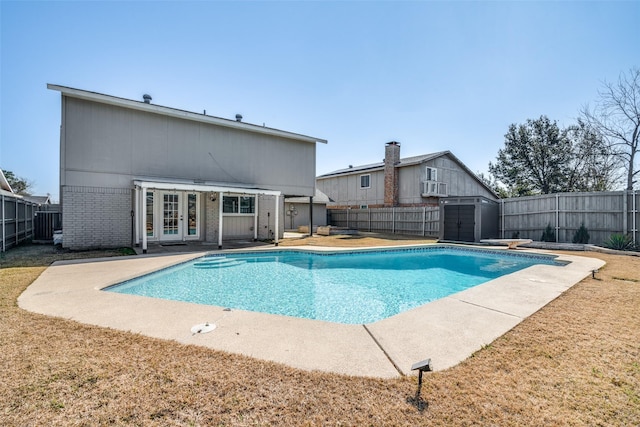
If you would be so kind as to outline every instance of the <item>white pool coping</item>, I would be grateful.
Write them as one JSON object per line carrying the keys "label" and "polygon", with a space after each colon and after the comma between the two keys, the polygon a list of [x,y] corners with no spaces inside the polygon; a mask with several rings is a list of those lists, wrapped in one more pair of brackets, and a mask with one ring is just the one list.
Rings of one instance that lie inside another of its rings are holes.
{"label": "white pool coping", "polygon": [[[411,374],[411,364],[430,357],[435,370],[442,370],[456,365],[509,330],[604,264],[603,260],[563,254],[557,255],[557,260],[570,262],[565,266],[535,265],[383,320],[365,325],[349,325],[240,310],[225,311],[223,307],[211,306],[101,291],[101,289],[153,271],[203,256],[206,252],[173,255],[125,257],[56,262],[42,273],[18,299],[19,306],[28,311],[90,324],[248,356],[284,364],[297,368],[358,376],[389,378]],[[355,251],[434,246],[422,245],[364,248],[295,247],[267,248],[262,247],[255,250]],[[191,327],[208,322],[215,323],[216,328],[207,334],[192,334]],[[553,254],[548,251],[518,249],[516,253]],[[492,250],[508,251],[503,247]]]}

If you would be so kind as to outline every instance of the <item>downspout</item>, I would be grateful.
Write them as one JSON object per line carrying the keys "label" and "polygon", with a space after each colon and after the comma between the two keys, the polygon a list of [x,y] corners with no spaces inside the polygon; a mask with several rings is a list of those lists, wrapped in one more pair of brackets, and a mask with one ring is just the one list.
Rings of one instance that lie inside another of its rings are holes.
{"label": "downspout", "polygon": [[[143,254],[147,254],[147,238],[148,240],[146,225],[147,212],[146,199],[146,194],[147,190],[145,187],[141,187],[141,191],[145,201],[145,203],[142,203],[141,210],[142,210],[141,217],[144,222],[142,237],[142,250]],[[155,222],[155,217],[154,220]]]}
{"label": "downspout", "polygon": [[218,200],[219,206],[219,210],[218,208],[219,213],[218,236],[218,249],[222,249],[222,239],[223,217],[223,193],[219,192]]}
{"label": "downspout", "polygon": [[274,237],[275,246],[278,246],[279,242],[279,203],[280,195],[276,195],[275,200],[275,239]]}

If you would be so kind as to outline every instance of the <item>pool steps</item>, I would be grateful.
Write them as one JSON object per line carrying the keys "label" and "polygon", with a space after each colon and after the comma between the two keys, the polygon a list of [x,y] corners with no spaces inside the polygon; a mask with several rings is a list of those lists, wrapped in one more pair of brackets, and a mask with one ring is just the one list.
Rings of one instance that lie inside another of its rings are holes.
{"label": "pool steps", "polygon": [[222,268],[240,265],[245,263],[247,261],[241,260],[230,259],[225,257],[214,257],[216,258],[208,259],[204,261],[197,262],[193,264],[195,268],[204,269]]}

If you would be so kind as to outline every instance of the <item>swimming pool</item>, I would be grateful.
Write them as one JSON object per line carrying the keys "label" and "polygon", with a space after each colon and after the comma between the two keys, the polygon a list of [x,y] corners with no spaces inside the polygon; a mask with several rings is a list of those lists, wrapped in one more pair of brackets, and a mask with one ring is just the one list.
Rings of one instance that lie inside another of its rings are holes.
{"label": "swimming pool", "polygon": [[361,324],[372,323],[535,264],[558,264],[553,257],[516,254],[493,251],[444,247],[322,253],[292,250],[264,251],[257,252],[209,255],[106,288],[106,291],[218,306],[348,324]]}

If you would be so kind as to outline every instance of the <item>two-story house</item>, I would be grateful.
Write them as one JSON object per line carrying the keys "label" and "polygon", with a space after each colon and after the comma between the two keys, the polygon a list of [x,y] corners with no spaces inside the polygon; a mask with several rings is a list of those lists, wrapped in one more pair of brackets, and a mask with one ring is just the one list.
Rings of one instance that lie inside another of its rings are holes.
{"label": "two-story house", "polygon": [[315,182],[316,143],[327,143],[322,139],[243,122],[240,114],[233,120],[152,104],[151,96],[145,95],[142,102],[56,85],[48,85],[49,89],[61,92],[60,165],[60,200],[63,216],[63,247],[74,249],[139,245],[145,253],[148,243],[168,244],[187,241],[212,242],[222,248],[223,240],[240,239],[274,239],[276,243],[283,234],[285,221],[284,197],[306,197],[309,201],[308,208],[312,210]]}
{"label": "two-story house", "polygon": [[482,181],[449,151],[445,151],[400,159],[400,143],[393,141],[386,144],[384,160],[380,163],[358,166],[352,166],[316,177],[316,187],[330,198],[327,208],[372,208],[381,207],[438,206],[441,197],[479,196],[493,200],[498,198],[494,191]]}

